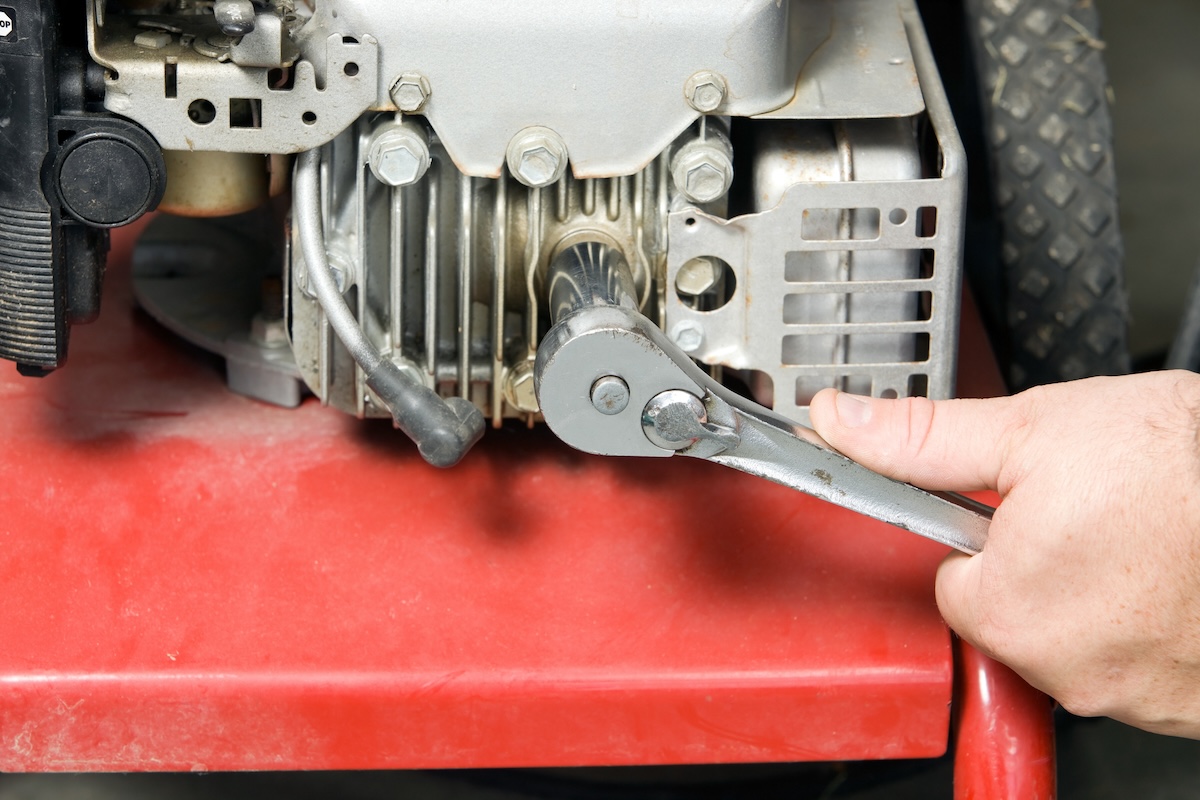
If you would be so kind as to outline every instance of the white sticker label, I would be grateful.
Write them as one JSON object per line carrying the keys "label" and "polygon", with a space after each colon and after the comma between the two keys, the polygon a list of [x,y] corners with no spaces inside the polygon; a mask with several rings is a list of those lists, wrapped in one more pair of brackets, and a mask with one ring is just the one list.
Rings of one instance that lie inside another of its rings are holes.
{"label": "white sticker label", "polygon": [[6,38],[10,36],[14,29],[14,25],[13,20],[8,13],[0,10],[0,38]]}

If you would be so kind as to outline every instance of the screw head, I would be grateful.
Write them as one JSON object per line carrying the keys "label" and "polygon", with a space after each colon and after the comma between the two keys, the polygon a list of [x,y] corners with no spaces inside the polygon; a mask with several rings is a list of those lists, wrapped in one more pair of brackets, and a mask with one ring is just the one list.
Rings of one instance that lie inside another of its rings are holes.
{"label": "screw head", "polygon": [[431,166],[431,154],[423,133],[410,125],[399,124],[382,128],[375,133],[368,148],[368,162],[374,175],[384,184],[396,187],[410,185],[420,180]]}
{"label": "screw head", "polygon": [[720,74],[705,70],[692,75],[685,84],[685,97],[690,106],[703,113],[709,113],[718,109],[725,101],[727,90],[725,79]]}
{"label": "screw head", "polygon": [[525,129],[517,134],[509,144],[506,159],[510,172],[523,184],[532,188],[543,188],[557,182],[565,173],[568,162],[568,155],[566,146],[559,135],[550,129],[538,126]]}
{"label": "screw head", "polygon": [[677,291],[681,294],[693,297],[701,295],[713,288],[718,282],[721,276],[721,271],[711,258],[699,257],[691,259],[683,264],[676,275],[675,286]]}
{"label": "screw head", "polygon": [[335,259],[331,254],[330,263],[330,271],[340,294],[345,294],[350,287],[350,275],[349,271],[339,259]]}
{"label": "screw head", "polygon": [[507,402],[520,412],[529,413],[536,413],[541,409],[536,396],[534,365],[529,361],[524,361],[514,366],[506,375],[504,383],[504,391]]}
{"label": "screw head", "polygon": [[727,149],[716,142],[698,140],[682,148],[672,160],[672,177],[676,187],[687,199],[695,203],[704,204],[716,201],[728,192],[734,177],[732,160]]}
{"label": "screw head", "polygon": [[726,178],[718,166],[710,162],[703,161],[688,169],[685,180],[685,191],[692,198],[698,202],[705,203],[714,201],[724,195],[726,190]]}
{"label": "screw head", "polygon": [[544,186],[553,183],[559,168],[559,160],[550,150],[543,146],[538,146],[521,152],[517,172],[520,178],[527,184],[538,186]]}
{"label": "screw head", "polygon": [[419,73],[413,72],[408,72],[402,74],[393,85],[390,93],[393,100],[401,112],[414,113],[422,110],[431,93],[429,80]]}
{"label": "screw head", "polygon": [[606,376],[596,380],[591,389],[591,401],[594,408],[600,413],[607,416],[614,416],[621,413],[628,407],[630,400],[630,392],[627,383],[621,378],[617,376]]}
{"label": "screw head", "polygon": [[684,351],[689,353],[700,349],[704,340],[704,332],[698,323],[690,321],[683,321],[673,327],[670,334],[672,341]]}

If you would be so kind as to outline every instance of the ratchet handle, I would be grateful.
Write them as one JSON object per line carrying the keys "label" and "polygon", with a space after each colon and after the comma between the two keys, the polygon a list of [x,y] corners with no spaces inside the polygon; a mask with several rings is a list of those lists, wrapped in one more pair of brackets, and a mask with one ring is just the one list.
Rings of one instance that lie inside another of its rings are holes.
{"label": "ratchet handle", "polygon": [[[733,407],[740,443],[727,451],[703,456],[713,461],[815,496],[973,555],[982,551],[986,543],[994,509],[989,506],[955,493],[930,492],[879,474],[831,449],[808,429],[791,423],[786,426],[744,408]],[[714,397],[705,405],[711,408],[722,401]]]}

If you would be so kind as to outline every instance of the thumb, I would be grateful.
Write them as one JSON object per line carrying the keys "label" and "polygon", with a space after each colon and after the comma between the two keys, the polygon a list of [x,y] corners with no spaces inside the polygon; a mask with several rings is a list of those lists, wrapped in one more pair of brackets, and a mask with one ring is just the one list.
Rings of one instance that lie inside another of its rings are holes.
{"label": "thumb", "polygon": [[884,475],[929,489],[967,491],[998,488],[1001,472],[1017,431],[1023,430],[1027,412],[1022,396],[981,400],[931,401],[925,398],[891,400],[863,397],[826,388],[815,396],[810,405],[810,416],[816,432],[841,453]]}
{"label": "thumb", "polygon": [[963,553],[953,552],[944,559],[937,572],[935,588],[936,601],[944,620],[958,635],[978,649],[993,657],[996,655],[983,647],[980,640],[977,608],[974,600],[980,593],[980,580],[984,554],[972,558]]}

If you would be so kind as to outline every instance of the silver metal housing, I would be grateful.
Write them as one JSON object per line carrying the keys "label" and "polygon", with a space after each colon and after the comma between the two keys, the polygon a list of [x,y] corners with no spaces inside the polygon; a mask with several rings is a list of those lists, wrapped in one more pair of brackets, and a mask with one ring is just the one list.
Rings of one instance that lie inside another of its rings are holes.
{"label": "silver metal housing", "polygon": [[[798,422],[807,422],[807,400],[826,385],[877,396],[949,396],[953,385],[960,284],[964,187],[963,154],[919,21],[911,7],[882,0],[873,7],[902,11],[906,46],[901,57],[920,77],[922,114],[892,117],[890,104],[874,119],[741,119],[707,116],[656,154],[647,167],[626,176],[581,180],[562,169],[555,132],[535,126],[522,134],[507,160],[519,166],[526,150],[546,158],[518,180],[504,171],[499,179],[471,177],[457,167],[433,115],[427,118],[432,167],[410,186],[381,183],[372,156],[382,132],[421,118],[369,113],[322,151],[322,186],[327,244],[339,286],[377,350],[439,394],[469,399],[498,425],[504,418],[538,419],[532,365],[547,324],[546,268],[557,254],[579,242],[599,242],[619,253],[631,267],[639,311],[659,323],[675,343],[718,375],[744,380],[761,403]],[[301,373],[322,400],[360,417],[389,415],[368,389],[363,371],[333,336],[308,288],[305,263],[293,246],[290,329]],[[694,169],[710,169],[719,180],[700,206]],[[544,175],[561,176],[546,188],[528,188]],[[933,158],[923,157],[923,136],[932,144]],[[847,16],[861,6],[846,3]]]}
{"label": "silver metal housing", "polygon": [[[93,59],[108,68],[106,107],[141,123],[168,149],[294,153],[326,143],[369,109],[420,112],[428,118],[458,170],[473,177],[499,178],[510,142],[523,130],[541,125],[561,136],[578,179],[631,175],[645,168],[704,113],[796,119],[845,119],[918,116],[924,109],[899,3],[889,0],[493,0],[485,2],[322,0],[313,4],[278,0],[259,12],[253,34],[238,39],[224,35],[216,17],[197,13],[162,15],[106,15],[104,2],[88,0],[89,45]],[[228,111],[239,99],[262,103],[260,125],[240,127]],[[188,111],[197,101],[211,104],[216,117],[200,123]]]}

